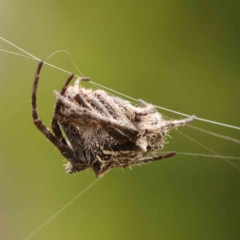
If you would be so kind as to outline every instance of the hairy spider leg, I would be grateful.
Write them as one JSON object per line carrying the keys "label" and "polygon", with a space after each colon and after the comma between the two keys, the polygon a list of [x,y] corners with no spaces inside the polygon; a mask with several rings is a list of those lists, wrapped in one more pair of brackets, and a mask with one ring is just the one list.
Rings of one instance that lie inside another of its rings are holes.
{"label": "hairy spider leg", "polygon": [[117,97],[113,97],[114,102],[118,105],[121,106],[122,110],[126,116],[127,116],[130,118],[134,118],[137,116],[143,116],[148,114],[152,114],[156,112],[156,107],[153,105],[149,104],[144,101],[140,99],[138,99],[138,101],[139,105],[143,108],[137,108],[133,106],[127,101]]}
{"label": "hairy spider leg", "polygon": [[142,99],[138,99],[138,103],[143,107],[145,108],[141,109],[141,111],[139,111],[135,114],[140,115],[145,115],[153,113],[157,112],[156,111],[156,107],[152,105],[147,103],[143,100]]}
{"label": "hairy spider leg", "polygon": [[196,120],[196,116],[194,115],[193,115],[189,117],[181,120],[174,120],[166,121],[168,122],[164,125],[160,127],[162,128],[166,128],[167,130],[178,127],[178,126],[182,126],[185,125],[190,122],[194,120],[195,118]]}
{"label": "hairy spider leg", "polygon": [[[54,116],[53,114],[52,122],[51,126],[54,133],[57,138],[60,139],[63,144],[67,146],[67,143],[65,139],[62,134],[59,123],[58,122],[58,116],[60,108],[62,104],[62,102],[58,100],[57,101],[55,107]],[[74,74],[71,74],[67,79],[64,85],[61,90],[60,94],[63,96],[66,91],[69,84],[74,77]],[[82,77],[84,78],[78,78],[78,81],[90,81],[90,78],[86,77]]]}
{"label": "hairy spider leg", "polygon": [[[129,162],[124,165],[120,166],[123,168],[132,167],[132,166],[146,164],[146,163],[160,160],[172,157],[172,156],[176,155],[176,152],[169,152],[169,153],[162,155],[157,156],[155,157],[151,157],[140,159],[137,161],[133,162]],[[114,167],[111,166],[105,166],[105,168],[100,169],[95,166],[92,167],[92,168],[95,174],[98,178],[101,177],[106,173]]]}
{"label": "hairy spider leg", "polygon": [[85,118],[87,119],[96,121],[101,125],[105,127],[110,127],[119,129],[121,131],[133,141],[137,140],[138,131],[134,128],[125,124],[121,124],[121,123],[114,119],[109,120],[108,118],[99,114],[92,112],[91,110],[82,108],[77,106],[66,98],[62,96],[56,91],[54,91],[54,93],[60,101],[62,101],[64,105],[68,106],[69,110],[70,110],[68,114],[68,119],[75,123],[77,125],[80,118]]}
{"label": "hairy spider leg", "polygon": [[62,143],[60,139],[59,139],[51,132],[48,129],[41,120],[38,116],[37,104],[37,100],[36,96],[38,84],[40,76],[40,72],[43,64],[45,62],[41,61],[40,61],[37,68],[34,80],[32,92],[32,116],[33,122],[38,129],[44,134],[46,138],[50,140],[61,153],[68,161],[73,162],[71,163],[77,162],[77,159],[74,159],[74,152],[69,148]]}
{"label": "hairy spider leg", "polygon": [[97,98],[101,101],[104,102],[105,107],[107,108],[109,112],[114,118],[114,119],[119,120],[124,124],[125,124],[134,128],[134,126],[125,115],[122,111],[116,104],[110,96],[105,92],[101,90],[97,90],[99,91],[96,91]]}
{"label": "hairy spider leg", "polygon": [[[138,160],[138,161],[133,162],[130,166],[132,166],[146,163],[160,160],[171,157],[177,154],[175,153],[177,152],[170,152],[164,155],[161,155],[154,157],[143,158]],[[129,165],[125,165],[127,166],[123,166],[124,168],[129,167]]]}
{"label": "hairy spider leg", "polygon": [[88,101],[84,99],[84,98],[80,92],[80,87],[79,87],[81,80],[81,78],[79,78],[75,81],[74,86],[74,88],[75,96],[73,97],[76,102],[77,102],[84,107],[88,108],[89,110],[93,110],[93,108],[94,108],[104,113],[107,117],[111,117],[112,116],[108,113],[107,109],[103,109],[101,108],[101,104],[100,102],[95,100],[93,96],[88,96]]}
{"label": "hairy spider leg", "polygon": [[90,104],[80,95],[82,94],[77,93],[74,97],[74,99],[78,104],[83,106],[84,107],[89,108],[87,109],[92,110],[92,108]]}
{"label": "hairy spider leg", "polygon": [[[111,118],[112,118],[112,116],[109,112],[107,108],[103,105],[99,99],[94,96],[94,94],[89,94],[88,97],[88,101],[90,102],[89,106],[90,105],[89,109],[91,109],[93,108],[97,110],[101,113],[103,113],[106,117]],[[130,139],[119,130],[115,128],[109,127],[108,127],[104,129],[107,133],[119,143],[121,144],[126,142]],[[81,94],[77,94],[75,97],[75,101],[76,99],[78,103],[82,102],[84,100],[85,101],[81,96]],[[80,98],[82,101],[79,101]]]}
{"label": "hairy spider leg", "polygon": [[[54,114],[52,120],[51,126],[54,133],[57,138],[66,146],[67,146],[67,143],[65,139],[62,134],[60,127],[58,123],[58,113],[60,108],[62,104],[61,102],[57,100],[55,107]],[[71,80],[73,79],[74,75],[75,74],[71,74],[67,79],[62,89],[61,90],[60,94],[63,95],[67,89],[68,86]]]}
{"label": "hairy spider leg", "polygon": [[[110,118],[114,117],[116,118],[118,117],[122,119],[122,118],[126,118],[124,114],[121,110],[120,114],[119,111],[116,106],[114,107],[110,107],[109,104],[115,105],[116,103],[112,101],[111,97],[104,101],[105,102],[107,106],[106,106],[101,102],[103,102],[101,97],[103,93],[102,91],[94,92],[88,95],[87,100],[88,101],[85,100],[80,92],[79,85],[81,79],[77,79],[74,84],[74,90],[76,94],[74,98],[78,103],[84,107],[86,107],[91,110],[96,110],[103,114],[105,115],[103,116]],[[122,132],[118,129],[110,127],[106,127],[105,130],[107,133],[119,143],[122,144],[130,140],[129,139],[123,132]],[[127,123],[125,124],[128,125],[132,123],[127,119],[126,119]],[[116,114],[118,111],[118,115]]]}
{"label": "hairy spider leg", "polygon": [[[111,118],[112,116],[107,109],[94,95],[94,93],[88,95],[88,99],[89,103],[88,103],[90,107],[88,108],[92,110],[93,108],[102,113],[106,116],[106,117]],[[80,93],[79,93],[75,96],[80,98],[82,98]]]}

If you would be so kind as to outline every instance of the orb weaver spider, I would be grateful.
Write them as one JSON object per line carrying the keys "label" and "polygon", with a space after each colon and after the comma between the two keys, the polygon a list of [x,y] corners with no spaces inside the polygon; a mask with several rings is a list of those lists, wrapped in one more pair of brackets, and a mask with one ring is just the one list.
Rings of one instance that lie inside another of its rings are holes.
{"label": "orb weaver spider", "polygon": [[74,173],[79,172],[88,168],[92,168],[97,177],[101,176],[113,167],[118,167],[123,168],[155,161],[174,156],[176,152],[170,152],[164,155],[149,155],[155,151],[163,148],[166,134],[173,128],[184,125],[194,120],[196,116],[192,116],[181,120],[165,120],[153,105],[149,104],[142,100],[138,100],[139,106],[135,107],[129,102],[118,97],[108,95],[104,90],[96,90],[86,89],[80,86],[81,81],[90,81],[89,77],[78,78],[72,87],[68,85],[73,78],[75,74],[70,74],[60,92],[54,91],[57,99],[51,125],[52,133],[43,123],[38,116],[36,95],[40,76],[40,72],[44,62],[40,61],[37,68],[33,85],[32,94],[32,114],[33,122],[38,129],[52,142],[68,162],[65,169],[67,173]]}

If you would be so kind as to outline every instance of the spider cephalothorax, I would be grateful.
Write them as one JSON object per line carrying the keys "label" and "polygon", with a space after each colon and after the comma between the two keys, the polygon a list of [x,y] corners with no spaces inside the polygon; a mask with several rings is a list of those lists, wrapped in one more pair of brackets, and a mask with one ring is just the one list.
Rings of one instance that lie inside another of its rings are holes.
{"label": "spider cephalothorax", "polygon": [[101,176],[107,171],[114,167],[129,167],[173,156],[176,152],[171,152],[165,155],[155,156],[149,156],[149,154],[163,148],[166,133],[171,129],[185,124],[193,120],[195,116],[190,117],[182,120],[166,120],[162,118],[161,114],[157,112],[154,106],[139,99],[139,107],[135,107],[129,102],[118,97],[108,95],[105,91],[101,90],[94,91],[80,87],[80,81],[90,81],[90,78],[79,78],[75,81],[74,86],[68,86],[74,75],[70,75],[60,93],[53,91],[58,99],[55,108],[52,124],[53,133],[49,131],[38,117],[36,101],[36,94],[40,71],[44,61],[41,61],[38,66],[34,82],[32,96],[32,110],[33,122],[44,135],[58,148],[61,153],[68,161],[65,172],[72,173],[78,172],[91,167],[97,176]]}

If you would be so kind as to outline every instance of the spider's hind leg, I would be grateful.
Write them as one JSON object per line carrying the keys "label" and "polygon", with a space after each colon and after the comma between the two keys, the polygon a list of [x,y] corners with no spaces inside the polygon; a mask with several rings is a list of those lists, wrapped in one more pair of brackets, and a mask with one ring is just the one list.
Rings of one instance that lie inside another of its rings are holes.
{"label": "spider's hind leg", "polygon": [[134,162],[129,162],[125,165],[121,167],[125,167],[123,168],[127,167],[137,165],[145,164],[146,163],[160,160],[171,157],[177,154],[175,153],[177,152],[170,152],[164,155],[160,155],[155,157],[149,157],[140,159]]}

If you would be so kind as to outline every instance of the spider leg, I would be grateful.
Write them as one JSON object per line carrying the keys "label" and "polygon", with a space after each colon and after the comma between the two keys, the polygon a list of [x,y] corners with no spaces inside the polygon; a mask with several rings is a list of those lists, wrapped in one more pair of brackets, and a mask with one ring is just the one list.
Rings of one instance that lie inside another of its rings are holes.
{"label": "spider leg", "polygon": [[[90,109],[95,109],[105,116],[109,118],[113,118],[118,121],[123,125],[128,126],[135,128],[135,127],[131,121],[131,116],[135,116],[135,119],[139,115],[145,115],[156,112],[156,108],[152,105],[148,104],[142,100],[139,100],[139,104],[144,108],[136,108],[132,106],[126,101],[116,98],[110,97],[105,91],[99,90],[88,94],[86,101],[79,90],[79,85],[80,79],[75,80],[74,89],[75,95],[74,99],[81,105]],[[105,131],[107,131],[110,136],[115,139],[118,143],[122,144],[128,142],[129,138],[120,129],[114,128],[110,126],[109,127],[105,126]],[[129,111],[126,115],[126,109],[130,110],[128,109],[131,108],[131,112],[129,115]],[[73,93],[69,92],[70,96]]]}
{"label": "spider leg", "polygon": [[[160,155],[155,157],[150,157],[141,159],[134,162],[129,162],[124,165],[120,166],[124,168],[129,167],[136,165],[139,165],[154,161],[160,160],[171,157],[177,154],[175,153],[177,152],[170,152],[164,155]],[[113,167],[111,166],[105,166],[105,168],[102,168],[98,165],[93,165],[92,168],[94,172],[97,177],[101,177]]]}
{"label": "spider leg", "polygon": [[[121,109],[117,103],[115,103],[114,99],[111,97],[105,92],[101,90],[97,90],[90,96],[91,100],[90,102],[99,112],[104,114],[106,117],[115,119],[123,125],[133,128],[135,128],[135,127],[132,123],[127,117]],[[129,140],[128,136],[127,138],[126,128],[124,133],[122,129],[114,128],[110,126],[109,127],[105,127],[105,129],[111,137],[115,139],[118,143],[122,144],[128,142]]]}
{"label": "spider leg", "polygon": [[[80,106],[80,107],[89,109],[90,111],[94,112],[94,111],[105,116],[105,117],[112,118],[112,116],[109,112],[108,110],[95,95],[96,95],[94,91],[94,93],[88,92],[87,97],[83,90],[79,87],[81,81],[90,81],[90,78],[84,78],[79,78],[75,81],[74,86],[75,87],[70,87],[65,95],[65,97],[71,101],[72,102],[77,102]],[[105,131],[119,143],[124,143],[130,140],[127,136],[126,136],[119,130],[115,128],[108,127],[104,127]],[[62,106],[62,105],[61,101],[56,101],[61,104],[61,105],[58,106]],[[64,95],[63,91],[62,93],[61,91],[60,95]],[[59,107],[58,111],[61,108]]]}
{"label": "spider leg", "polygon": [[151,114],[156,112],[156,107],[152,105],[145,102],[144,100],[138,99],[138,103],[143,107],[141,110],[136,111],[136,114],[139,115],[144,115]]}
{"label": "spider leg", "polygon": [[82,118],[83,118],[95,121],[105,128],[108,127],[116,128],[123,132],[127,137],[133,141],[137,141],[138,132],[135,128],[135,127],[130,125],[130,126],[124,123],[120,123],[120,122],[114,119],[110,119],[106,117],[96,113],[86,108],[82,108],[77,106],[66,98],[62,96],[56,91],[54,91],[54,93],[61,102],[68,107],[66,114],[68,120],[73,122],[73,124],[78,125],[80,122]]}
{"label": "spider leg", "polygon": [[166,121],[166,122],[162,127],[161,125],[161,129],[164,129],[169,130],[173,128],[177,128],[176,127],[185,125],[190,122],[194,120],[195,118],[196,120],[196,116],[194,115],[193,115],[189,117],[181,120],[174,120]]}
{"label": "spider leg", "polygon": [[[110,118],[112,118],[112,116],[109,111],[104,105],[98,98],[96,98],[95,94],[90,94],[88,97],[88,101],[90,102],[91,106],[107,117]],[[105,130],[107,133],[119,143],[121,144],[125,143],[129,141],[129,138],[123,133],[118,129],[110,127],[106,127]],[[79,94],[78,94],[79,96],[81,95]]]}
{"label": "spider leg", "polygon": [[72,157],[74,157],[74,154],[71,149],[64,145],[61,141],[61,140],[51,133],[41,120],[38,115],[36,94],[40,75],[39,76],[43,63],[43,61],[42,61],[40,62],[39,63],[36,72],[33,85],[32,94],[32,116],[33,122],[38,129],[44,134],[46,138],[50,140],[55,146],[57,148],[58,148],[62,155],[69,161],[74,163],[76,160]]}
{"label": "spider leg", "polygon": [[105,106],[108,110],[111,115],[114,119],[120,119],[122,123],[123,122],[129,124],[131,126],[133,126],[133,124],[132,124],[121,110],[119,107],[107,93],[101,90],[97,90],[95,93],[96,97],[102,102],[103,102]]}
{"label": "spider leg", "polygon": [[170,152],[164,155],[160,155],[155,157],[149,157],[140,159],[134,162],[126,163],[128,164],[121,166],[124,168],[131,166],[144,164],[146,163],[160,160],[171,157],[177,154],[175,153],[177,152]]}
{"label": "spider leg", "polygon": [[[57,138],[66,146],[67,146],[67,143],[65,139],[62,134],[60,127],[58,123],[58,113],[62,103],[59,101],[57,101],[55,107],[54,114],[52,120],[51,126],[54,133]],[[71,74],[67,79],[62,89],[61,90],[60,94],[63,95],[64,95],[65,91],[66,91],[69,84],[72,79],[73,79],[74,75],[75,74]]]}
{"label": "spider leg", "polygon": [[[111,118],[113,118],[121,122],[123,125],[130,126],[134,129],[136,127],[132,124],[119,107],[109,95],[105,92],[101,90],[98,90],[93,93],[89,94],[88,93],[87,102],[81,95],[79,89],[79,80],[78,78],[75,82],[74,87],[75,91],[77,94],[74,98],[75,100],[83,106],[88,107],[86,108],[91,109],[93,108],[97,110],[106,117]],[[129,138],[119,129],[114,128],[110,127],[105,127],[105,129],[111,137],[113,137],[117,142],[122,143],[129,141]],[[91,107],[89,105],[90,103]]]}
{"label": "spider leg", "polygon": [[140,99],[138,99],[138,102],[141,107],[135,107],[133,106],[127,101],[117,97],[112,97],[112,98],[117,105],[120,106],[125,115],[130,119],[137,120],[135,119],[139,116],[143,116],[148,114],[152,114],[156,112],[156,107],[152,105],[147,103],[144,101]]}
{"label": "spider leg", "polygon": [[81,81],[90,81],[90,78],[86,77],[88,78],[79,78],[75,81],[74,86],[74,92],[75,96],[73,97],[76,102],[77,102],[84,107],[88,108],[88,109],[92,110],[92,108],[90,104],[83,98],[79,92],[79,86]]}
{"label": "spider leg", "polygon": [[[53,117],[51,126],[54,133],[57,138],[61,140],[61,142],[65,145],[67,145],[67,143],[65,139],[62,134],[60,127],[58,123],[58,114],[62,104],[61,101],[58,100],[55,106],[54,116]],[[61,90],[60,94],[63,96],[66,91],[69,84],[73,78],[74,76],[74,74],[71,74],[67,79],[64,85]],[[91,80],[87,77],[82,77],[84,78],[78,78],[75,83],[78,81],[78,85],[80,81],[87,81]]]}
{"label": "spider leg", "polygon": [[111,118],[112,116],[109,112],[107,108],[103,105],[105,104],[102,104],[100,100],[95,97],[94,94],[90,94],[92,95],[88,96],[88,99],[93,108],[97,109],[99,112],[103,113],[106,117]]}

